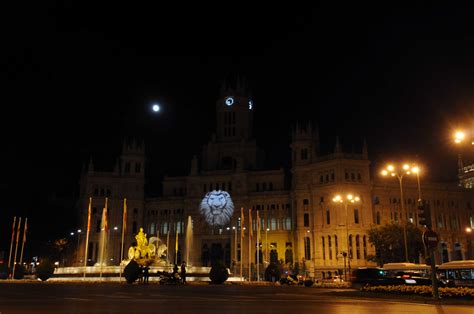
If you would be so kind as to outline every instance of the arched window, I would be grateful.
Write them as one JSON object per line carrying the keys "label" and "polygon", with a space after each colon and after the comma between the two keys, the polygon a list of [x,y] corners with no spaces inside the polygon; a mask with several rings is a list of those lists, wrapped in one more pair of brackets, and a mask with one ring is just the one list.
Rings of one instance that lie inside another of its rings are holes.
{"label": "arched window", "polygon": [[352,260],[353,256],[353,239],[352,235],[349,235],[349,250],[348,254],[349,258],[351,258]]}
{"label": "arched window", "polygon": [[357,259],[360,259],[360,236],[358,235],[356,235],[356,255]]}
{"label": "arched window", "polygon": [[328,236],[328,251],[329,255],[328,255],[330,260],[332,260],[332,245],[331,236]]}
{"label": "arched window", "polygon": [[325,236],[321,237],[322,241],[322,251],[323,259],[324,261],[326,257],[325,246],[325,237],[323,237]]}
{"label": "arched window", "polygon": [[305,237],[305,259],[307,260],[311,260],[311,248],[310,239],[309,237]]}

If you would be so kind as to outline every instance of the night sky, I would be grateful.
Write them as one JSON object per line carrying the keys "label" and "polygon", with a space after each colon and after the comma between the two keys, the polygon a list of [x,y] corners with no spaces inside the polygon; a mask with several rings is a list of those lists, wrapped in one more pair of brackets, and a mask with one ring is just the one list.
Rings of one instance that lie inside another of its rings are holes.
{"label": "night sky", "polygon": [[[341,3],[310,5],[276,5],[261,7],[234,2],[230,5],[209,6],[180,4],[175,6],[107,6],[103,4],[65,3],[61,1],[34,6],[3,7],[1,21],[2,31],[0,57],[1,109],[0,243],[0,251],[8,249],[13,215],[30,217],[31,255],[40,250],[42,241],[62,236],[77,228],[73,204],[78,192],[78,179],[83,163],[93,156],[96,167],[112,167],[124,137],[136,136],[145,139],[147,147],[148,195],[157,195],[161,176],[188,174],[191,158],[210,137],[215,124],[215,104],[222,81],[240,76],[245,77],[251,89],[255,105],[255,131],[258,144],[266,150],[269,168],[288,166],[291,126],[297,121],[311,121],[319,125],[323,151],[330,151],[334,148],[335,136],[339,135],[346,150],[360,150],[363,137],[367,138],[374,172],[386,161],[406,157],[426,164],[430,180],[455,181],[457,153],[450,141],[451,130],[459,125],[473,123],[474,101],[474,22],[471,8],[459,6],[346,6]],[[149,107],[156,101],[162,108],[160,115],[153,115]]]}

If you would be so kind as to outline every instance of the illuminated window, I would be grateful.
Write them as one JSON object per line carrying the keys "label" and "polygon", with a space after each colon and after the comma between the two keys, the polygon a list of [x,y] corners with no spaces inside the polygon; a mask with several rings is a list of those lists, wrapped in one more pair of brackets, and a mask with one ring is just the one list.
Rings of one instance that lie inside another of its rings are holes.
{"label": "illuminated window", "polygon": [[309,227],[309,213],[304,213],[304,227]]}

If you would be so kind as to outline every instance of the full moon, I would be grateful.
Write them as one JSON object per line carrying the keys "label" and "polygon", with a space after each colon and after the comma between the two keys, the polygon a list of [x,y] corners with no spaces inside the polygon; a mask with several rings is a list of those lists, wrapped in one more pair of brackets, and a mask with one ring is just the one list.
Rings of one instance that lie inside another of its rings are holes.
{"label": "full moon", "polygon": [[156,104],[155,103],[152,107],[152,109],[154,112],[158,112],[160,110],[160,106]]}

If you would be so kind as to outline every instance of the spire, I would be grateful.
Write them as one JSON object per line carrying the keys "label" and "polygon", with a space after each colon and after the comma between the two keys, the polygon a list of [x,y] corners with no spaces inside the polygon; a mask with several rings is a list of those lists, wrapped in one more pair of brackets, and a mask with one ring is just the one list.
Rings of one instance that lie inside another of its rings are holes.
{"label": "spire", "polygon": [[336,142],[335,149],[335,153],[342,153],[342,147],[340,143],[339,138],[340,137],[336,136]]}
{"label": "spire", "polygon": [[368,159],[368,149],[367,140],[364,136],[363,143],[363,147],[362,151],[363,157],[364,159]]}
{"label": "spire", "polygon": [[88,167],[87,166],[88,173],[90,173],[94,172],[94,168],[93,164],[92,155],[89,160]]}

